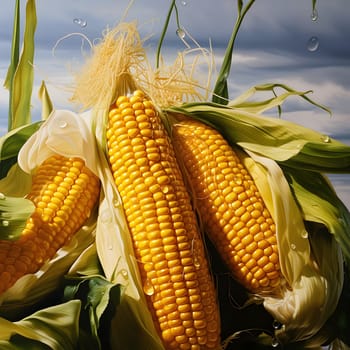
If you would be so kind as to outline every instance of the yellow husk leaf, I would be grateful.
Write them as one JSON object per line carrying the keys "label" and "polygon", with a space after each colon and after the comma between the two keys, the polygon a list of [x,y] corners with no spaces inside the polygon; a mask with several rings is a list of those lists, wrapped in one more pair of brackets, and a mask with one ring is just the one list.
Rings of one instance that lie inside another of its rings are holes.
{"label": "yellow husk leaf", "polygon": [[[121,284],[123,293],[116,315],[111,324],[112,330],[111,341],[116,348],[124,348],[136,343],[143,344],[142,348],[156,350],[163,350],[164,348],[155,328],[152,318],[147,305],[139,273],[138,265],[134,255],[134,251],[120,196],[115,184],[109,165],[104,153],[104,148],[102,144],[98,144],[98,148],[99,155],[98,174],[101,180],[101,184],[102,190],[97,223],[96,238],[96,243],[97,253],[106,278],[115,284]],[[103,124],[100,122],[103,117],[103,111],[96,111],[91,113],[92,118],[95,118],[94,128],[97,136],[97,140],[103,140],[104,131]],[[135,339],[135,332],[130,332],[130,324],[132,324],[132,329],[137,329],[138,337]],[[124,311],[131,314],[126,318]]]}
{"label": "yellow husk leaf", "polygon": [[[281,291],[281,295],[270,295],[256,296],[263,299],[264,306],[271,314],[277,320],[284,326],[275,333],[276,338],[282,343],[298,341],[307,341],[319,346],[325,341],[323,335],[317,336],[325,323],[335,310],[340,296],[343,284],[343,260],[340,249],[333,236],[329,235],[325,238],[315,233],[306,231],[301,213],[296,203],[281,169],[275,161],[248,151],[249,157],[244,158],[244,163],[257,185],[276,224],[276,229],[280,260],[281,270],[286,282]],[[323,256],[327,256],[326,261]]]}

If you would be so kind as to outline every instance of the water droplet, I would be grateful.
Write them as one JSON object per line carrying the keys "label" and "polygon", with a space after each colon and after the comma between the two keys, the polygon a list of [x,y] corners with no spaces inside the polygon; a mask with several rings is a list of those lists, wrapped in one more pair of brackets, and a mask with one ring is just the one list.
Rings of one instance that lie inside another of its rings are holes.
{"label": "water droplet", "polygon": [[5,220],[3,220],[2,223],[2,225],[6,227],[9,226],[9,221]]}
{"label": "water droplet", "polygon": [[278,340],[275,338],[273,338],[272,341],[271,345],[273,348],[277,348],[280,344]]}
{"label": "water droplet", "polygon": [[237,185],[242,185],[243,183],[243,181],[241,177],[235,176],[234,179]]}
{"label": "water droplet", "polygon": [[302,238],[307,239],[308,237],[308,232],[305,230],[304,230],[301,235]]}
{"label": "water droplet", "polygon": [[338,221],[340,224],[345,226],[345,220],[344,219],[339,217],[338,220]]}
{"label": "water droplet", "polygon": [[312,36],[308,41],[307,43],[307,47],[308,51],[313,52],[317,51],[319,47],[319,40],[316,36]]}
{"label": "water droplet", "polygon": [[119,207],[120,203],[119,199],[117,198],[116,197],[113,201],[113,205],[115,208]]}
{"label": "water droplet", "polygon": [[273,329],[277,330],[281,328],[282,326],[282,325],[279,321],[275,320],[274,320],[272,324]]}
{"label": "water droplet", "polygon": [[149,296],[152,296],[154,293],[155,292],[154,287],[150,280],[147,279],[145,282],[144,286],[143,287],[144,293]]}
{"label": "water droplet", "polygon": [[63,120],[59,120],[58,122],[58,126],[63,129],[63,128],[67,127],[68,124],[67,121]]}
{"label": "water droplet", "polygon": [[2,193],[0,193],[0,200],[2,200],[6,199],[6,196]]}
{"label": "water droplet", "polygon": [[101,214],[101,221],[105,223],[111,222],[111,215],[110,217],[109,213],[105,212]]}
{"label": "water droplet", "polygon": [[311,16],[311,20],[313,21],[317,21],[318,17],[318,12],[316,8],[315,7],[312,11]]}
{"label": "water droplet", "polygon": [[292,242],[291,246],[290,246],[292,250],[295,250],[296,249],[296,245],[293,243]]}
{"label": "water droplet", "polygon": [[170,187],[166,185],[162,185],[164,186],[161,186],[161,191],[165,194],[169,193],[170,191]]}
{"label": "water droplet", "polygon": [[327,135],[322,135],[321,137],[321,141],[325,143],[330,143],[331,142],[331,138]]}
{"label": "water droplet", "polygon": [[73,24],[74,23],[78,25],[83,28],[87,26],[87,21],[84,20],[80,18],[74,18],[73,20]]}
{"label": "water droplet", "polygon": [[121,275],[126,279],[128,279],[129,276],[127,270],[126,269],[122,269],[121,271]]}
{"label": "water droplet", "polygon": [[186,6],[187,5],[187,1],[183,0],[181,0],[181,4],[182,6]]}
{"label": "water droplet", "polygon": [[85,225],[83,225],[81,229],[86,232],[87,231],[89,230],[89,226]]}
{"label": "water droplet", "polygon": [[201,266],[201,264],[199,259],[196,255],[194,258],[194,265],[196,269],[199,269]]}
{"label": "water droplet", "polygon": [[179,28],[176,30],[176,32],[177,36],[181,39],[184,39],[186,35],[185,31],[183,29]]}

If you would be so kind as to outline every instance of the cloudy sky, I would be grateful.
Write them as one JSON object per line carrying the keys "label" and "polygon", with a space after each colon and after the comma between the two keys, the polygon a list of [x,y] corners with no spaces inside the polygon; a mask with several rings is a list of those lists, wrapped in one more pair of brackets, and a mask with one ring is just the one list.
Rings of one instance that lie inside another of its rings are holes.
{"label": "cloudy sky", "polygon": [[[313,90],[312,99],[331,108],[333,112],[333,117],[294,97],[285,105],[283,117],[315,129],[325,134],[337,138],[350,145],[350,38],[350,0],[317,0],[318,19],[312,20],[312,0],[257,0],[250,10],[240,30],[234,51],[230,81],[230,97],[234,98],[251,86],[269,82],[285,83],[298,90]],[[98,40],[106,27],[112,27],[122,19],[130,2],[125,0],[37,0],[38,25],[36,35],[35,77],[36,81],[33,99],[33,119],[39,115],[40,105],[36,97],[39,83],[45,80],[56,108],[73,108],[68,101],[72,74],[84,60],[84,55],[90,51],[86,41],[82,44],[82,34],[91,41]],[[236,0],[177,0],[180,24],[202,47],[208,47],[210,42],[214,52],[216,64],[219,66],[236,17]],[[157,43],[171,0],[134,0],[124,20],[137,20],[142,37],[151,37],[147,43],[150,56],[155,55]],[[8,97],[6,91],[2,87],[9,61],[14,0],[1,0],[0,23],[0,135],[6,133]],[[173,15],[163,49],[165,58],[171,60],[176,51],[184,49],[185,45],[176,34],[176,23]],[[340,196],[350,209],[350,175],[338,175],[331,178]],[[187,43],[194,47],[194,43],[186,36]],[[23,12],[24,17],[25,0],[21,0]],[[309,45],[311,37],[315,45]],[[71,36],[72,32],[81,34]]]}

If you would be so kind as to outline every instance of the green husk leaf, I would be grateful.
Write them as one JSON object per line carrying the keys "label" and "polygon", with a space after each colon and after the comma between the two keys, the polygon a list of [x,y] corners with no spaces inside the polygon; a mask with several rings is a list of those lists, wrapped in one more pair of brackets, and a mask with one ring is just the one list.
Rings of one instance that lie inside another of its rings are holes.
{"label": "green husk leaf", "polygon": [[345,173],[350,172],[350,146],[331,138],[327,138],[325,143],[325,136],[315,131],[292,122],[277,118],[269,117],[244,111],[244,110],[222,106],[216,104],[198,102],[200,103],[193,103],[185,104],[180,107],[174,107],[167,110],[168,114],[172,112],[185,114],[202,121],[218,129],[231,144],[237,144],[247,150],[249,150],[282,163],[287,166],[303,169],[332,173],[332,172]]}
{"label": "green husk leaf", "polygon": [[81,305],[80,301],[74,300],[69,302],[40,310],[29,316],[17,322],[12,322],[0,317],[0,349],[9,350],[35,349],[38,350],[59,350],[63,349],[68,350],[75,350],[79,334],[78,331],[78,323]]}
{"label": "green husk leaf", "polygon": [[[233,100],[228,103],[228,107],[234,108],[241,109],[248,112],[259,114],[276,107],[280,107],[287,98],[293,96],[298,96],[302,98],[311,104],[325,111],[331,115],[332,113],[330,109],[325,106],[315,102],[315,101],[310,99],[307,95],[312,92],[312,90],[304,91],[298,91],[292,88],[287,85],[279,83],[267,83],[254,86],[249,89]],[[258,92],[266,92],[269,91],[273,92],[274,97],[270,99],[259,101],[254,101],[248,100]],[[278,95],[275,91],[276,87],[286,91],[285,93]]]}
{"label": "green husk leaf", "polygon": [[29,200],[24,198],[8,197],[0,193],[0,240],[15,240],[19,238],[25,225],[27,220],[34,210],[35,206],[33,202]]}
{"label": "green husk leaf", "polygon": [[84,276],[103,275],[100,263],[98,259],[95,242],[89,246],[85,250],[75,261],[72,265],[69,270],[68,275],[76,276],[77,275]]}
{"label": "green husk leaf", "polygon": [[4,177],[7,173],[10,168],[17,160],[17,156],[23,144],[27,141],[29,137],[39,129],[41,122],[36,122],[29,124],[25,125],[12,130],[0,138],[0,179]]}
{"label": "green husk leaf", "polygon": [[51,113],[53,109],[53,104],[49,95],[46,85],[44,81],[42,81],[42,83],[39,89],[39,97],[42,103],[42,109],[41,116],[42,120],[46,120],[49,116]]}
{"label": "green husk leaf", "polygon": [[284,172],[303,213],[305,220],[316,222],[325,225],[330,233],[334,235],[341,248],[348,265],[350,268],[350,213],[346,207],[337,195],[330,182],[324,175],[316,172],[306,172],[308,171],[284,167]]}
{"label": "green husk leaf", "polygon": [[109,324],[114,314],[120,299],[120,286],[107,281],[102,275],[92,275],[88,276],[77,277],[71,276],[67,277],[67,285],[65,288],[65,300],[78,299],[82,301],[83,309],[80,321],[80,328],[84,339],[80,340],[84,343],[83,349],[103,349],[103,342],[105,340],[100,338],[100,331],[104,332],[103,336],[105,337],[107,332],[108,334],[110,329],[101,329],[107,317]]}
{"label": "green husk leaf", "polygon": [[30,174],[26,173],[19,167],[17,163],[11,167],[6,176],[0,180],[0,192],[6,196],[13,197],[25,197],[28,193],[30,189],[32,180]]}
{"label": "green husk leaf", "polygon": [[30,136],[38,130],[42,122],[38,122],[30,123],[12,130],[0,138],[0,159],[1,161],[17,156],[20,149]]}
{"label": "green husk leaf", "polygon": [[[36,26],[37,22],[35,0],[28,0],[26,6],[26,23],[25,27],[22,52],[20,56],[18,64],[13,63],[10,67],[11,73],[9,73],[10,89],[10,111],[9,130],[19,127],[25,124],[29,124],[31,121],[30,109],[34,75],[33,71],[34,51],[35,46],[34,41]],[[15,34],[16,37],[19,28],[18,26]],[[13,73],[13,68],[16,71]],[[16,41],[18,40],[17,36]]]}

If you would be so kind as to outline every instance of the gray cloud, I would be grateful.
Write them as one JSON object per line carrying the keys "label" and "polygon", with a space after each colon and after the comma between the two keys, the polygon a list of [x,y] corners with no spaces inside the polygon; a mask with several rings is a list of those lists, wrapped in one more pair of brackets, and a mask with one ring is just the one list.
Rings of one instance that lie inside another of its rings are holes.
{"label": "gray cloud", "polygon": [[[317,129],[350,144],[350,118],[348,114],[350,97],[350,47],[349,43],[350,23],[350,8],[348,0],[317,0],[317,7],[319,18],[315,22],[311,20],[311,0],[282,1],[272,0],[257,0],[249,12],[238,35],[234,52],[231,73],[229,79],[230,95],[234,97],[253,85],[269,82],[285,83],[299,90],[315,90],[311,97],[318,102],[329,106],[333,111],[333,117],[329,118],[321,111],[296,98],[291,99],[283,107],[284,117]],[[101,37],[104,30],[107,26],[111,27],[120,21],[129,4],[129,0],[45,0],[36,2],[38,15],[38,25],[36,35],[36,54],[35,59],[37,80],[48,80],[50,89],[54,92],[58,105],[63,107],[66,100],[61,98],[59,90],[66,82],[63,76],[71,74],[69,66],[78,66],[90,50],[87,44],[82,45],[81,36],[72,36],[60,42],[53,57],[52,50],[58,40],[71,33],[80,32],[92,41]],[[220,63],[236,17],[236,0],[187,0],[187,5],[183,6],[179,0],[178,5],[180,23],[201,46],[208,47],[210,38],[218,67]],[[162,0],[135,0],[125,19],[138,21],[142,37],[153,36],[146,43],[151,55],[155,55],[155,49],[171,2]],[[1,79],[5,76],[8,63],[12,29],[13,0],[1,0],[0,25],[0,65]],[[168,57],[173,57],[176,50],[181,50],[185,47],[176,34],[177,23],[172,15],[162,52]],[[307,50],[307,42],[313,35],[319,39],[319,49],[313,53]],[[0,125],[7,123],[6,106],[0,103]],[[336,180],[340,188],[344,189],[349,182],[349,177]],[[76,18],[80,18],[88,24],[84,27],[80,27],[72,21]],[[21,4],[23,22],[25,4],[24,0]],[[188,36],[184,38],[193,46]],[[0,126],[0,133],[6,129]]]}

